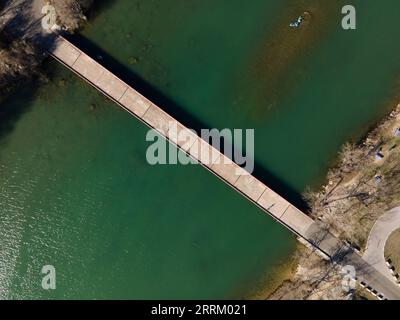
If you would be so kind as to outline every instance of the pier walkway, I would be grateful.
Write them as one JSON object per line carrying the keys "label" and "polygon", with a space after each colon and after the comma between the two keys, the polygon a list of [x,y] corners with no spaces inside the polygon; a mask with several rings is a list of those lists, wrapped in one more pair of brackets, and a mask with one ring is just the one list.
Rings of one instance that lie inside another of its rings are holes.
{"label": "pier walkway", "polygon": [[[251,201],[277,221],[294,233],[302,242],[314,248],[323,256],[336,264],[354,266],[357,274],[357,280],[365,282],[388,299],[400,299],[400,288],[396,286],[372,266],[364,261],[358,254],[340,240],[332,235],[319,224],[256,178],[248,173],[186,127],[120,79],[92,58],[61,36],[59,36],[49,52],[52,56],[145,124],[156,131],[200,163],[204,167]],[[169,130],[176,125],[177,130]]]}

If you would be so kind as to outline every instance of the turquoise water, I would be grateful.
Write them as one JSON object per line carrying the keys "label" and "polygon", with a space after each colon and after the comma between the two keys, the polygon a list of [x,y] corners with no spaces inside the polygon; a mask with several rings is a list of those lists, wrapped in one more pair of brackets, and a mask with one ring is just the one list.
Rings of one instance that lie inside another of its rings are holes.
{"label": "turquoise water", "polygon": [[[295,242],[289,232],[202,168],[197,166],[149,166],[145,160],[147,128],[54,62],[46,64],[52,82],[30,89],[23,89],[1,105],[2,110],[18,110],[1,125],[0,154],[1,199],[0,224],[0,298],[220,298],[241,297],[262,278],[275,276],[273,272],[290,254]],[[389,110],[395,100],[400,66],[397,22],[400,3],[393,1],[358,1],[358,30],[345,32],[340,27],[340,1],[334,3],[314,0],[238,1],[160,1],[119,0],[100,2],[83,34],[71,39],[97,57],[137,88],[190,127],[199,128],[256,128],[256,175],[297,204],[301,205],[299,193],[308,185],[316,186],[321,182],[340,145],[349,138],[359,138],[367,128]],[[41,267],[46,264],[55,265],[57,273],[57,290],[48,292],[41,289]],[[286,27],[289,21],[305,10],[311,11],[312,19],[301,31],[294,33]]]}
{"label": "turquoise water", "polygon": [[[150,166],[146,161],[145,155],[148,144],[145,140],[146,127],[100,95],[53,61],[47,68],[53,69],[52,84],[41,86],[29,100],[30,90],[24,90],[5,104],[10,109],[18,108],[22,102],[29,104],[10,132],[1,139],[0,148],[1,204],[1,255],[0,292],[2,298],[133,298],[214,298],[237,297],[243,295],[260,275],[285,258],[293,243],[288,232],[239,195],[200,166]],[[46,292],[41,287],[41,267],[48,264],[54,265],[57,273],[57,290]]]}
{"label": "turquoise water", "polygon": [[[103,49],[128,71],[170,100],[160,104],[173,112],[175,105],[193,116],[185,122],[189,126],[195,126],[192,117],[204,127],[226,128],[256,128],[256,157],[260,176],[268,178],[278,177],[277,186],[297,193],[303,191],[305,185],[318,185],[342,143],[351,138],[359,138],[366,128],[391,109],[399,91],[400,60],[397,53],[400,49],[398,21],[400,13],[398,1],[352,1],[357,10],[357,31],[344,31],[341,27],[341,8],[347,1],[293,0],[265,1],[257,0],[247,4],[240,0],[227,1],[136,1],[120,0],[102,8],[83,33],[95,46],[94,50]],[[289,30],[286,23],[306,9],[313,15],[310,24],[300,32]],[[146,90],[154,100],[159,96],[151,90]],[[133,58],[137,59],[137,63],[131,64]],[[302,163],[300,171],[297,163]]]}

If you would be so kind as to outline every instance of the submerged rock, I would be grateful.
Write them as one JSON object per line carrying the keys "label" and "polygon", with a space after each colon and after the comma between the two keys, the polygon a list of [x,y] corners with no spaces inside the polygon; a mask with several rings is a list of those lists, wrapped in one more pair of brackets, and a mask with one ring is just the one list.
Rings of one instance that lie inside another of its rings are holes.
{"label": "submerged rock", "polygon": [[58,85],[61,87],[64,87],[66,84],[66,80],[65,79],[61,79],[58,81]]}
{"label": "submerged rock", "polygon": [[139,59],[135,57],[131,57],[128,59],[128,63],[131,65],[137,64],[139,61]]}

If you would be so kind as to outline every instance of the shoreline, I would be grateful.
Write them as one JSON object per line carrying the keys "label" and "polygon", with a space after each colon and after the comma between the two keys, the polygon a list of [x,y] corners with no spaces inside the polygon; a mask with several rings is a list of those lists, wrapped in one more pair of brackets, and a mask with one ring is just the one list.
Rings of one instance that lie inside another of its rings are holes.
{"label": "shoreline", "polygon": [[73,32],[83,27],[87,20],[84,13],[87,13],[92,5],[92,0],[69,0],[65,2],[58,0],[52,0],[48,1],[40,0],[18,0],[14,2],[2,5],[0,19],[0,46],[1,44],[0,55],[1,60],[0,67],[0,100],[4,99],[12,92],[20,86],[30,81],[36,77],[45,79],[46,77],[42,71],[42,65],[47,55],[43,50],[41,44],[53,41],[51,33],[44,32],[41,23],[42,14],[40,9],[46,3],[53,5],[60,11],[57,16],[57,22],[64,31]]}
{"label": "shoreline", "polygon": [[[263,280],[259,281],[265,283],[265,288],[260,288],[255,289],[258,293],[251,294],[250,297],[257,297],[259,296],[261,300],[264,295],[266,299],[272,296],[284,286],[287,279],[282,281],[282,282],[279,286],[275,286],[275,282],[278,282],[283,278],[286,278],[288,275],[291,278],[295,277],[298,268],[301,262],[296,262],[296,270],[292,270],[293,265],[295,257],[293,255],[296,253],[292,253],[289,258],[290,262],[289,261],[287,266],[286,263],[279,264],[276,268],[282,267],[283,269],[276,272],[271,272],[274,281],[272,281],[274,284],[269,283],[267,284],[268,280],[269,276],[263,274]],[[329,189],[330,187],[329,183],[322,184],[322,189]],[[275,289],[267,289],[267,286],[277,287]],[[296,247],[294,251],[302,250]],[[292,267],[289,268],[289,265],[292,265]],[[334,161],[339,165],[337,161]],[[276,281],[275,278],[279,278]],[[260,287],[264,286],[260,284]],[[330,180],[328,179],[327,183]],[[279,276],[276,275],[279,274]],[[334,167],[337,165],[333,166]]]}
{"label": "shoreline", "polygon": [[293,251],[289,256],[286,261],[283,261],[276,266],[272,271],[266,271],[262,277],[259,281],[257,286],[249,291],[244,298],[246,300],[269,300],[283,286],[293,278],[296,274],[299,264],[298,258],[296,256],[300,249],[301,243],[296,243]]}
{"label": "shoreline", "polygon": [[[322,222],[336,235],[363,253],[365,247],[365,243],[375,222],[382,215],[391,208],[400,205],[400,193],[397,187],[400,177],[400,151],[397,145],[400,135],[395,136],[400,127],[400,103],[396,103],[390,113],[377,122],[356,144],[345,143],[326,175],[325,183],[315,191],[308,190],[304,196],[310,206],[310,216]],[[341,274],[339,269],[331,268],[322,261],[314,265],[308,265],[309,261],[303,257],[299,259],[298,269],[288,282],[284,282],[270,297],[279,296],[284,299],[293,294],[300,299],[310,298],[317,299],[356,299],[370,297],[357,290],[352,294],[344,295],[340,287]],[[300,282],[309,282],[306,287],[308,292],[305,296],[301,296],[302,292],[296,288],[297,292],[293,293],[292,284],[298,284],[294,287],[302,288]],[[322,275],[318,281],[309,281],[309,275],[314,276],[315,270]],[[310,249],[303,249],[310,253]],[[304,274],[310,274],[304,278]]]}

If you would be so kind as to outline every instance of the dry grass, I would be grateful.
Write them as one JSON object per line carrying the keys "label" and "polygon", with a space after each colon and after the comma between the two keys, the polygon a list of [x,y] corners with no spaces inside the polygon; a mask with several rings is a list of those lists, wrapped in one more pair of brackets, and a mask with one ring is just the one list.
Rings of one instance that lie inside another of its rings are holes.
{"label": "dry grass", "polygon": [[385,258],[391,260],[396,272],[400,274],[400,228],[392,233],[386,243],[385,248]]}
{"label": "dry grass", "polygon": [[[43,54],[31,40],[32,38],[26,36],[31,32],[36,35],[39,31],[34,28],[30,28],[33,21],[30,4],[28,0],[16,0],[0,4],[0,99],[7,95],[13,89],[33,77],[40,74],[38,67],[43,59]],[[60,21],[68,30],[72,31],[78,28],[81,22],[85,20],[83,13],[91,4],[93,0],[49,0],[56,7]],[[20,32],[15,31],[18,28],[24,30]]]}
{"label": "dry grass", "polygon": [[[345,144],[340,152],[337,166],[328,171],[327,184],[317,191],[308,190],[304,195],[311,208],[311,215],[325,222],[330,231],[338,236],[347,240],[355,246],[363,248],[372,227],[376,220],[389,209],[400,205],[400,137],[394,137],[395,130],[400,127],[400,103],[389,116],[359,144]],[[327,263],[305,249],[299,251],[298,268],[296,274],[290,281],[286,281],[269,299],[372,299],[372,296],[363,291],[357,290],[351,295],[344,294],[340,284],[342,278],[339,271]],[[400,231],[394,235],[386,249],[391,255],[394,262],[400,270]],[[378,151],[384,155],[383,160],[376,160],[375,156]],[[377,184],[376,177],[381,177],[381,181]]]}
{"label": "dry grass", "polygon": [[347,299],[352,298],[342,288],[342,281],[343,277],[341,273],[341,269],[327,261],[321,259],[321,257],[307,247],[301,245],[297,251],[295,259],[297,262],[297,269],[295,274],[290,280],[286,280],[275,292],[270,295],[268,299],[273,300],[310,300],[333,299]]}
{"label": "dry grass", "polygon": [[93,0],[50,0],[50,4],[51,4],[55,7],[57,14],[57,22],[62,26],[68,30],[72,31],[76,30],[80,27],[82,22],[86,20],[84,13],[92,4]]}

